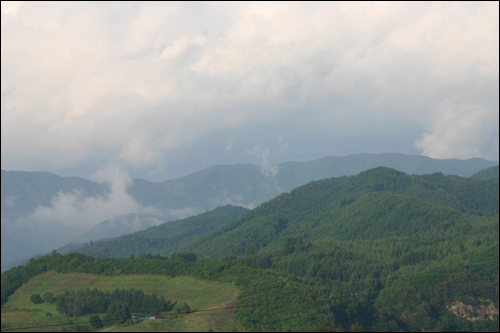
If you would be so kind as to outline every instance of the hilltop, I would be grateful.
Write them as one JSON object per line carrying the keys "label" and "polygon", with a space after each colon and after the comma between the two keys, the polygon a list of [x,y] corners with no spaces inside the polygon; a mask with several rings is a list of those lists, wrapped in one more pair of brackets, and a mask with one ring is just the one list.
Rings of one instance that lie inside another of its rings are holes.
{"label": "hilltop", "polygon": [[496,166],[492,166],[492,167],[481,170],[475,173],[470,177],[473,177],[479,179],[484,180],[492,178],[498,178],[499,176],[499,167],[497,164]]}
{"label": "hilltop", "polygon": [[[288,236],[301,236],[304,241],[364,239],[392,236],[405,236],[409,233],[432,233],[448,222],[470,224],[477,220],[478,216],[498,214],[499,188],[498,179],[482,180],[437,174],[414,176],[392,169],[381,167],[363,172],[356,176],[333,178],[313,182],[281,195],[261,205],[238,219],[232,221],[224,220],[223,225],[203,233],[196,231],[197,237],[178,244],[171,243],[167,240],[160,242],[155,234],[162,235],[157,227],[114,239],[94,242],[92,247],[79,248],[82,253],[107,257],[111,256],[124,257],[131,255],[128,252],[143,243],[141,251],[134,254],[147,253],[168,255],[174,252],[195,252],[200,256],[214,259],[218,259],[229,254],[242,255],[250,242],[257,250],[274,249]],[[187,219],[174,223],[165,224],[161,228],[173,227],[191,220]],[[205,215],[201,214],[196,219],[204,219]]]}

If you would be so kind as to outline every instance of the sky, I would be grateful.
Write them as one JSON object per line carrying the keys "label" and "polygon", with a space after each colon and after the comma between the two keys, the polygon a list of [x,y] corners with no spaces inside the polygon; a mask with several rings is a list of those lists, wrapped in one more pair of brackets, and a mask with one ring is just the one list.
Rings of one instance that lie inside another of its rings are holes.
{"label": "sky", "polygon": [[73,175],[89,178],[102,170],[115,169],[132,176],[157,181],[183,176],[213,165],[251,163],[265,166],[286,161],[308,161],[323,157],[365,153],[399,152],[442,159],[479,157],[499,161],[499,2],[368,2],[299,3],[125,2],[13,2],[1,2],[1,169],[6,170],[47,171],[66,176]]}

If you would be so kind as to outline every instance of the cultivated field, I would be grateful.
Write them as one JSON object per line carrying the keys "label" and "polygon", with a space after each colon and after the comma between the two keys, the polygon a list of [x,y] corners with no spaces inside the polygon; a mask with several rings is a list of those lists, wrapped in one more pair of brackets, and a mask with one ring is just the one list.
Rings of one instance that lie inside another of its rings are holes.
{"label": "cultivated field", "polygon": [[[214,309],[233,306],[237,296],[237,290],[233,284],[208,282],[188,277],[172,277],[153,275],[132,275],[111,277],[107,276],[96,276],[85,274],[59,274],[50,272],[37,276],[26,283],[15,292],[1,310],[2,315],[1,319],[2,331],[18,328],[22,331],[29,328],[29,331],[59,331],[69,323],[86,325],[89,316],[83,316],[75,318],[61,317],[54,304],[44,304],[35,305],[30,302],[30,296],[37,293],[41,295],[47,292],[57,295],[68,290],[75,290],[79,288],[97,288],[104,291],[112,292],[115,288],[126,289],[135,288],[150,294],[163,295],[166,299],[179,304],[187,303],[192,310],[199,310]],[[107,327],[99,331],[207,331],[211,329],[215,331],[223,331],[242,330],[234,318],[232,308],[224,310],[176,315],[174,311],[164,314],[165,320],[147,320],[136,324]],[[68,326],[68,330],[73,330],[75,326]],[[46,325],[56,325],[48,327],[39,327]]]}

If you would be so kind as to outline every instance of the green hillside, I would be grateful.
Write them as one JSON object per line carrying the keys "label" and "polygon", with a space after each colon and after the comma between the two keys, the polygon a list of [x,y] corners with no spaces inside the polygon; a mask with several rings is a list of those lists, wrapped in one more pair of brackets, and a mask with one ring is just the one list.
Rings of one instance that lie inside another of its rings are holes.
{"label": "green hillside", "polygon": [[[419,176],[410,176],[398,171],[386,168],[375,168],[355,176],[328,179],[311,183],[284,194],[258,207],[243,217],[176,248],[170,248],[152,253],[168,254],[172,251],[183,252],[193,251],[205,257],[216,259],[228,254],[243,255],[247,243],[251,243],[258,249],[275,248],[285,236],[299,236],[308,241],[315,241],[323,238],[342,239],[358,239],[373,237],[385,237],[389,235],[405,235],[409,232],[434,232],[440,223],[451,223],[450,221],[469,223],[476,218],[472,215],[491,215],[498,214],[498,179],[484,181],[453,176],[443,176],[439,174]],[[375,227],[366,229],[360,224],[356,228],[346,227],[344,221],[364,221]],[[465,215],[458,212],[471,214]]]}
{"label": "green hillside", "polygon": [[[65,274],[47,272],[36,276],[25,283],[11,296],[9,300],[2,308],[2,329],[22,328],[18,331],[24,330],[26,322],[35,323],[39,326],[64,324],[70,322],[69,318],[58,317],[57,302],[37,304],[31,302],[29,296],[36,294],[52,293],[56,298],[66,292],[71,292],[88,288],[95,289],[112,294],[116,289],[127,290],[133,289],[142,291],[148,295],[162,296],[167,300],[179,308],[185,303],[193,310],[204,310],[233,305],[236,300],[237,290],[233,284],[201,281],[187,277],[171,277],[159,275],[95,276],[97,275],[71,273]],[[211,313],[211,318],[204,318],[204,313],[188,315],[184,314],[179,316],[175,315],[175,310],[171,310],[165,316],[171,320],[155,322],[147,321],[115,327],[114,330],[124,331],[131,330],[137,331],[164,330],[173,330],[206,331],[219,328],[226,330],[238,329],[238,325],[234,316],[234,311],[220,311]],[[73,321],[75,325],[87,326],[91,315],[82,315]],[[35,327],[31,327],[37,331],[42,330]],[[75,330],[77,326],[69,326]],[[48,326],[47,331],[52,330]]]}
{"label": "green hillside", "polygon": [[[471,176],[473,173],[499,163],[476,158],[465,160],[438,160],[423,156],[387,153],[383,154],[362,154],[337,157],[325,157],[311,162],[289,162],[266,166],[248,165],[220,165],[210,167],[180,178],[155,183],[135,178],[127,189],[129,195],[151,213],[137,212],[130,214],[121,214],[93,226],[66,224],[58,220],[43,224],[32,214],[38,206],[50,207],[55,196],[59,193],[76,194],[76,198],[83,198],[100,196],[104,199],[109,190],[106,185],[75,177],[60,177],[49,173],[39,172],[2,171],[2,208],[2,270],[9,268],[18,261],[40,253],[48,252],[70,242],[77,243],[119,236],[156,225],[161,221],[177,220],[223,206],[228,204],[253,208],[283,193],[310,182],[331,177],[350,176],[375,167],[384,166],[411,174],[425,174],[440,172],[446,175]],[[31,228],[25,228],[26,221],[31,224]]]}
{"label": "green hillside", "polygon": [[[200,304],[209,304],[224,295],[213,295],[209,292],[200,294],[198,284],[185,287],[174,284],[178,276],[188,276],[206,281],[223,282],[229,290],[233,284],[239,289],[233,312],[238,325],[232,329],[251,331],[311,331],[323,326],[330,331],[363,329],[367,331],[427,331],[435,329],[450,331],[498,331],[498,294],[498,219],[484,218],[488,220],[479,228],[458,238],[453,237],[439,241],[403,237],[393,237],[377,240],[338,242],[315,244],[305,243],[299,238],[287,238],[277,250],[255,254],[248,250],[243,259],[226,258],[220,261],[192,260],[177,256],[153,258],[144,255],[137,259],[91,258],[77,252],[63,256],[56,254],[39,258],[2,274],[2,315],[25,313],[41,321],[46,308],[35,312],[32,307],[24,308],[15,302],[26,302],[29,293],[51,291],[58,295],[66,289],[87,286],[102,288],[118,288],[140,287],[151,292],[171,289],[170,299],[191,299],[194,295]],[[123,324],[115,323],[112,330],[190,330],[188,318],[181,316],[185,321],[180,323],[168,313],[163,313],[169,321],[143,324],[128,322]],[[464,304],[474,310],[464,318],[458,318],[449,308],[457,304]],[[214,313],[209,311],[206,317],[195,322],[197,329],[211,327]],[[21,286],[32,278],[38,283]],[[47,275],[38,275],[46,272],[54,272]],[[231,300],[227,304],[231,311]],[[81,321],[79,316],[73,323]]]}
{"label": "green hillside", "polygon": [[164,249],[179,246],[188,241],[196,238],[246,214],[249,210],[245,208],[226,205],[226,206],[217,208],[214,210],[181,220],[171,222],[167,222],[144,230],[109,240],[97,241],[78,249],[79,252],[102,257],[128,257],[132,254],[138,256],[144,253],[148,253],[155,249]]}
{"label": "green hillside", "polygon": [[[341,240],[405,236],[410,233],[434,233],[446,223],[472,224],[476,216],[498,214],[498,178],[485,181],[439,174],[412,176],[389,168],[379,167],[351,177],[332,178],[307,184],[261,205],[240,219],[231,214],[224,218],[219,218],[222,208],[180,221],[168,223],[114,239],[99,241],[78,251],[91,255],[107,257],[125,257],[147,253],[166,255],[176,252],[194,252],[203,257],[217,259],[229,254],[242,255],[248,243],[252,243],[259,250],[276,248],[286,236],[300,236],[306,241],[317,241],[322,239]],[[182,233],[192,233],[195,238],[179,240],[171,228],[179,228],[182,224],[186,228]],[[199,229],[199,221],[209,218],[210,228]],[[238,212],[245,212],[238,208]]]}
{"label": "green hillside", "polygon": [[161,224],[171,219],[163,216],[159,216],[150,214],[144,214],[131,213],[127,214],[123,214],[102,222],[87,231],[72,239],[69,243],[84,243],[98,239],[107,239],[117,237],[117,230],[121,230],[119,234],[129,234],[137,231],[142,230]]}
{"label": "green hillside", "polygon": [[494,178],[498,178],[499,176],[499,167],[498,165],[488,168],[484,169],[477,172],[472,175],[473,178],[478,178],[476,179],[484,180]]}
{"label": "green hillside", "polygon": [[[113,285],[121,288],[130,287],[134,275],[195,278],[201,281],[224,283],[236,287],[238,294],[233,311],[237,326],[231,324],[233,329],[251,331],[360,331],[498,331],[499,221],[498,179],[482,180],[437,174],[416,176],[380,166],[351,177],[331,178],[312,182],[275,198],[250,211],[240,207],[225,206],[178,223],[168,223],[117,239],[96,242],[82,250],[97,256],[122,256],[127,258],[96,258],[77,252],[61,255],[55,253],[32,260],[27,265],[13,268],[2,274],[2,313],[25,312],[11,307],[24,283],[44,273],[72,274],[89,274],[103,280],[122,276],[130,279]],[[143,324],[117,323],[111,330],[187,330],[194,313],[190,313],[184,322],[170,321],[170,328],[160,327],[161,322]],[[195,320],[198,330],[210,327],[209,310],[206,316]],[[198,292],[194,288],[183,292],[185,298]],[[146,254],[130,257],[131,250]],[[58,296],[69,302],[77,297]],[[63,287],[71,281],[59,281]]]}

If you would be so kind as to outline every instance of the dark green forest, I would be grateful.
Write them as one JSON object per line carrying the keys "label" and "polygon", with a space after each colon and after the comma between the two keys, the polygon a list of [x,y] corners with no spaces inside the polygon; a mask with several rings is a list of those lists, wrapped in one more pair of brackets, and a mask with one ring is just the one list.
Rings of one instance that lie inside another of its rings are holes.
{"label": "dark green forest", "polygon": [[[83,253],[101,257],[125,257],[147,253],[169,255],[174,252],[194,252],[202,258],[219,259],[230,254],[242,256],[247,244],[252,243],[258,251],[277,248],[287,236],[300,236],[305,241],[315,242],[326,240],[370,239],[417,234],[421,237],[436,237],[451,226],[458,225],[452,231],[466,233],[470,225],[482,220],[479,216],[492,216],[498,213],[499,192],[498,178],[481,181],[476,179],[437,174],[418,176],[413,176],[388,168],[380,167],[363,172],[356,176],[324,179],[307,184],[263,204],[246,214],[241,210],[236,212],[245,216],[236,219],[220,218],[219,227],[209,231],[205,226],[210,225],[216,216],[234,216],[236,208],[228,206],[187,219],[168,223],[114,239],[95,242],[77,250]],[[182,228],[185,222],[190,223],[188,228]]]}
{"label": "dark green forest", "polygon": [[[367,257],[376,258],[388,252],[383,243],[370,246],[353,243],[341,244],[331,252],[310,244],[304,244],[300,238],[288,238],[281,247],[272,253],[252,254],[251,248],[243,258],[226,257],[219,261],[212,261],[200,259],[188,261],[184,256],[161,257],[141,256],[136,259],[95,258],[74,252],[63,256],[56,253],[33,260],[26,266],[19,266],[2,274],[2,305],[22,283],[35,276],[47,271],[62,273],[74,272],[106,275],[111,276],[127,274],[159,274],[171,276],[190,276],[210,281],[234,282],[240,292],[236,306],[235,316],[248,331],[279,330],[310,331],[323,322],[331,330],[348,330],[354,325],[359,325],[366,330],[408,331],[433,330],[438,329],[454,331],[498,331],[498,315],[472,322],[455,316],[446,310],[446,305],[456,302],[465,302],[479,307],[492,303],[498,308],[498,247],[486,246],[482,252],[474,256],[467,263],[436,265],[447,260],[435,261],[430,264],[411,265],[405,260],[395,260],[379,267],[380,276],[376,277],[377,267],[365,265]],[[341,276],[335,277],[335,271],[324,268],[336,262],[342,256]],[[393,257],[405,258],[404,251],[396,245],[389,250],[395,253]],[[299,268],[299,273],[294,273],[294,268]]]}
{"label": "dark green forest", "polygon": [[171,310],[176,304],[166,300],[163,295],[158,297],[154,294],[150,295],[146,294],[141,290],[136,290],[132,289],[128,290],[116,288],[112,293],[108,292],[104,292],[97,289],[91,289],[87,288],[74,291],[67,291],[59,295],[55,298],[56,308],[61,314],[68,316],[79,316],[87,314],[97,314],[104,313],[104,319],[106,323],[111,324],[110,319],[116,319],[120,324],[131,318],[131,313],[142,314],[156,314]]}
{"label": "dark green forest", "polygon": [[[179,226],[172,225],[176,232],[161,234],[167,224],[128,236],[91,244],[73,253],[62,255],[56,253],[31,260],[27,265],[14,268],[2,274],[2,303],[28,279],[46,271],[87,273],[112,276],[126,274],[158,274],[170,276],[190,276],[204,280],[235,283],[239,291],[235,312],[236,319],[249,331],[309,331],[321,328],[333,331],[353,330],[380,331],[498,331],[499,222],[499,195],[498,178],[483,180],[438,174],[413,176],[387,168],[376,168],[351,177],[332,178],[310,183],[278,197],[248,212],[228,206],[192,218],[193,234]],[[211,229],[203,222],[210,214],[224,216],[231,211],[239,216],[220,220],[218,228]],[[457,316],[456,307],[467,305],[474,310],[462,317]],[[155,243],[155,238],[166,239]]]}
{"label": "dark green forest", "polygon": [[471,177],[483,180],[494,178],[498,178],[499,176],[499,165],[497,165],[479,171],[473,174]]}
{"label": "dark green forest", "polygon": [[[138,256],[145,253],[152,253],[154,249],[173,248],[218,228],[219,227],[246,214],[249,210],[245,208],[227,205],[199,215],[176,221],[163,223],[163,224],[130,234],[108,240],[92,242],[83,246],[83,248],[76,248],[79,252],[105,257],[126,257],[132,255]],[[69,247],[71,252],[76,249],[74,247]]]}

